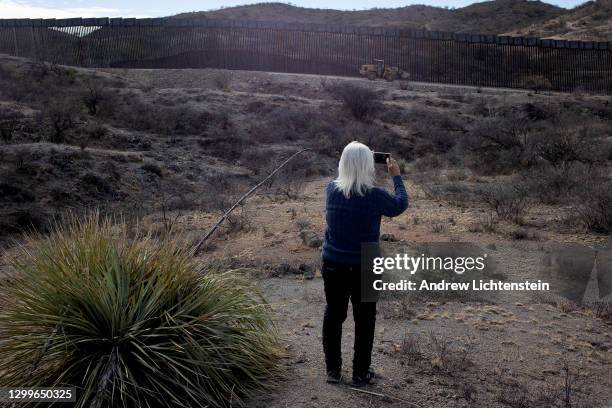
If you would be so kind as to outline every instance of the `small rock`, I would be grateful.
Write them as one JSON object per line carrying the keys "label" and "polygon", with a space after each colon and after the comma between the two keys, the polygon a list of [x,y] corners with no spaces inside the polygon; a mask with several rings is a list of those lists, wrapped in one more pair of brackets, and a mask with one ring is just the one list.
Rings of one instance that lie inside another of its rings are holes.
{"label": "small rock", "polygon": [[397,242],[397,239],[394,234],[388,233],[384,233],[386,234],[382,234],[380,238],[382,241],[393,242]]}
{"label": "small rock", "polygon": [[323,242],[321,238],[313,231],[309,230],[302,230],[299,235],[305,245],[312,248],[317,248],[321,246]]}
{"label": "small rock", "polygon": [[299,265],[298,269],[303,275],[304,279],[310,280],[314,278],[315,276],[315,271],[313,267],[307,264],[303,263]]}
{"label": "small rock", "polygon": [[274,267],[272,272],[272,276],[280,276],[284,275],[288,273],[291,267],[288,263],[282,263]]}
{"label": "small rock", "polygon": [[297,275],[302,273],[302,271],[297,268],[294,267],[287,263],[282,263],[278,265],[273,269],[272,277],[273,276],[283,276],[289,274],[293,274]]}
{"label": "small rock", "polygon": [[594,347],[602,351],[607,351],[612,349],[612,342],[603,342],[593,341],[589,343]]}

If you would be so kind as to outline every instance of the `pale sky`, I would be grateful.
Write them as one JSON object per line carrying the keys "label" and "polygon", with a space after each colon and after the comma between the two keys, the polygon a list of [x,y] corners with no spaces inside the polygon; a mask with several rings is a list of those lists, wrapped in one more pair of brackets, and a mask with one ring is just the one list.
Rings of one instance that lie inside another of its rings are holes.
{"label": "pale sky", "polygon": [[[182,12],[208,10],[245,4],[259,3],[255,0],[206,0],[202,1],[190,0],[177,1],[159,0],[88,0],[0,0],[0,18],[59,18],[82,17],[155,17],[172,15]],[[401,7],[412,4],[425,4],[435,6],[461,7],[474,2],[467,0],[324,0],[294,0],[290,3],[298,6],[316,8],[330,8],[348,10],[352,9],[387,8]],[[581,4],[585,0],[546,0],[549,3],[568,8]]]}

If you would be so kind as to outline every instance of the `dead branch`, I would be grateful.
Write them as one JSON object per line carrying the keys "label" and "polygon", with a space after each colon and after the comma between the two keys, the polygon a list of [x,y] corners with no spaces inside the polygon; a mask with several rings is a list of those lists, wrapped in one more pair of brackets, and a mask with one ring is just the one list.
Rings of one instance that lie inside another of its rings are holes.
{"label": "dead branch", "polygon": [[350,390],[366,394],[383,398],[386,398],[399,401],[414,407],[421,408],[422,408],[420,405],[413,403],[410,402],[400,398],[380,393],[365,390],[357,388],[351,387],[349,387]]}
{"label": "dead branch", "polygon": [[269,180],[279,171],[284,167],[293,159],[304,152],[312,149],[306,148],[295,153],[287,159],[280,165],[276,168],[264,179],[252,188],[239,199],[230,209],[226,211],[216,224],[212,227],[198,244],[191,250],[191,255],[195,255],[206,241],[217,229],[236,207],[237,207],[250,196],[258,189]]}

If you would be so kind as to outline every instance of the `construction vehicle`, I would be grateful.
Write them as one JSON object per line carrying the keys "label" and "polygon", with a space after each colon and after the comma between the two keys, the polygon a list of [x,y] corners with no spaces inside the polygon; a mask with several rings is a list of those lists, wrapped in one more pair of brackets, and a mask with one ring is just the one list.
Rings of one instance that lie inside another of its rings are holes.
{"label": "construction vehicle", "polygon": [[378,78],[383,78],[387,81],[391,82],[397,79],[408,79],[409,75],[407,72],[403,71],[397,67],[389,66],[385,64],[384,60],[378,59],[374,59],[372,64],[366,64],[362,65],[360,71],[360,75],[364,76],[370,80],[374,80]]}

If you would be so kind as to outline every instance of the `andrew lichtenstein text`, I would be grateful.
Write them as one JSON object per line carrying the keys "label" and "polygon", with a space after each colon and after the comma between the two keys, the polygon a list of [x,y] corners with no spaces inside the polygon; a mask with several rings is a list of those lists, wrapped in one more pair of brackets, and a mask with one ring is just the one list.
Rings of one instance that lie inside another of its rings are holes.
{"label": "andrew lichtenstein text", "polygon": [[[487,254],[479,257],[446,257],[421,255],[416,257],[405,254],[397,254],[392,257],[377,257],[373,259],[373,273],[380,276],[386,271],[402,271],[413,275],[419,272],[451,271],[459,275],[472,271],[484,272],[486,265]],[[448,280],[435,281],[402,279],[396,282],[385,282],[381,279],[377,279],[373,281],[373,290],[380,291],[467,291],[471,290],[476,291],[550,291],[550,283],[540,281],[506,282],[492,279],[488,280],[482,279],[462,282],[446,281]]]}

